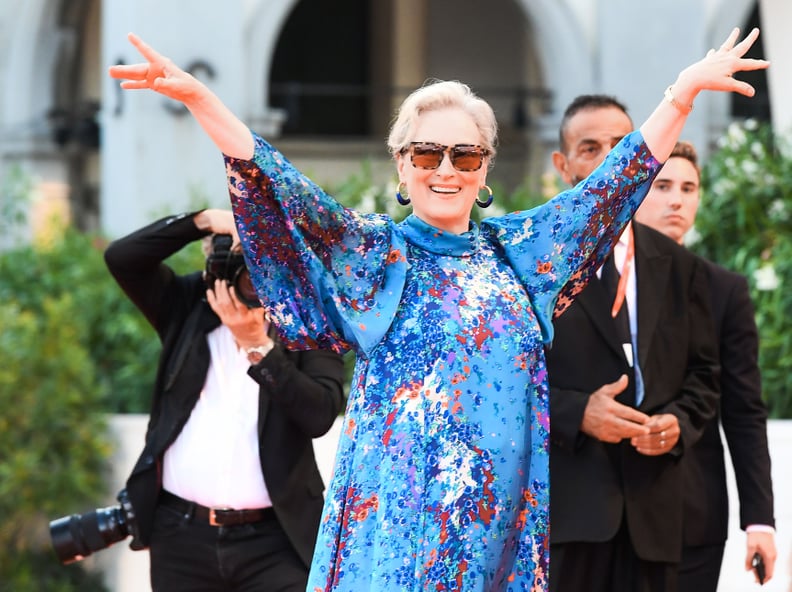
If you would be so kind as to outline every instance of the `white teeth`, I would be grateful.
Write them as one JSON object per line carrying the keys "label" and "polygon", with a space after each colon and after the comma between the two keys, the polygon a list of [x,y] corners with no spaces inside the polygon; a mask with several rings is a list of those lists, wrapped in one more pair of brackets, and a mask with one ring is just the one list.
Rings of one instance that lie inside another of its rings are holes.
{"label": "white teeth", "polygon": [[441,187],[431,186],[430,189],[435,192],[447,194],[451,194],[459,192],[459,188]]}

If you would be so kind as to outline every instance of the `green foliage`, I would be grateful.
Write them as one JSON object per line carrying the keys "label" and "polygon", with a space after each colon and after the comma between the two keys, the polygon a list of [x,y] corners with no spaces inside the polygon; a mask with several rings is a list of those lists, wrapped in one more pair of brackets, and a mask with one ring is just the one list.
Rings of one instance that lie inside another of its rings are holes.
{"label": "green foliage", "polygon": [[749,280],[760,336],[760,361],[764,393],[772,418],[792,418],[792,292],[792,166],[792,145],[789,138],[775,136],[769,127],[750,121],[731,126],[720,144],[719,149],[708,161],[702,172],[702,206],[697,217],[696,228],[698,239],[692,246],[700,254],[746,276]]}
{"label": "green foliage", "polygon": [[400,221],[410,213],[410,208],[399,205],[395,198],[397,187],[397,182],[394,174],[394,179],[385,183],[379,183],[375,181],[370,162],[363,162],[359,174],[352,175],[337,185],[330,185],[326,187],[327,192],[345,206],[363,213],[385,213],[395,220]]}
{"label": "green foliage", "polygon": [[20,309],[36,314],[41,314],[48,299],[70,298],[73,303],[72,320],[84,329],[76,340],[59,343],[60,347],[67,348],[73,345],[84,347],[90,354],[87,365],[97,378],[101,409],[116,412],[144,412],[152,384],[159,342],[154,332],[116,285],[107,270],[103,260],[105,242],[68,228],[62,237],[49,247],[43,248],[33,245],[26,245],[0,254],[0,301],[17,303]]}
{"label": "green foliage", "polygon": [[[67,228],[45,246],[24,244],[0,253],[0,357],[3,361],[0,371],[0,515],[0,592],[79,591],[99,592],[103,590],[98,574],[85,572],[81,564],[61,566],[51,549],[47,521],[95,507],[106,495],[105,463],[111,451],[105,422],[106,412],[147,412],[160,349],[156,334],[111,278],[102,258],[106,241]],[[183,273],[202,268],[204,258],[198,241],[170,259],[173,267]],[[17,231],[24,219],[16,219]]]}
{"label": "green foliage", "polygon": [[[90,353],[89,363],[96,376],[100,395],[99,408],[107,412],[124,413],[147,413],[161,346],[156,333],[116,284],[102,259],[106,241],[67,228],[63,237],[50,247],[42,248],[30,244],[0,254],[0,301],[17,303],[22,310],[40,314],[47,299],[69,296],[74,303],[73,320],[85,329],[78,343]],[[179,273],[202,269],[204,259],[198,241],[172,257],[169,262]],[[63,342],[61,347],[70,347],[70,342]]]}
{"label": "green foliage", "polygon": [[84,571],[82,564],[77,563],[65,566],[54,560],[51,552],[22,552],[11,551],[3,556],[4,562],[15,567],[12,571],[7,573],[0,571],[0,592],[108,592],[102,581],[101,574],[95,572],[91,573]]}
{"label": "green foliage", "polygon": [[86,330],[75,314],[81,305],[68,294],[42,298],[37,312],[22,309],[19,304],[0,299],[0,357],[3,361],[0,372],[0,504],[0,581],[13,591],[97,589],[88,587],[89,577],[80,569],[62,571],[50,548],[47,521],[98,501],[104,490],[102,475],[105,461],[111,451],[103,415],[99,411],[99,391],[88,352],[83,346]]}

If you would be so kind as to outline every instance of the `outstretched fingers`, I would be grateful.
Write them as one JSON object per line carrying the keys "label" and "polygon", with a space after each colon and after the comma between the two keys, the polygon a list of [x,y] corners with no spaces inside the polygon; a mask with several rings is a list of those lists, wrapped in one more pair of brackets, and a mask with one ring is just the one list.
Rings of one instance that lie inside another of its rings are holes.
{"label": "outstretched fingers", "polygon": [[133,33],[129,33],[128,38],[131,44],[136,48],[146,61],[141,63],[129,65],[118,65],[110,67],[109,72],[111,77],[122,80],[120,87],[127,90],[138,90],[149,89],[186,104],[195,96],[199,89],[200,84],[191,76],[181,70],[168,58],[158,52]]}
{"label": "outstretched fingers", "polygon": [[150,64],[161,64],[166,62],[168,58],[166,58],[155,50],[135,34],[130,32],[127,36],[129,41]]}
{"label": "outstretched fingers", "polygon": [[736,27],[719,48],[709,50],[705,58],[699,62],[692,65],[681,74],[682,81],[686,79],[690,85],[696,87],[700,90],[706,89],[720,91],[734,92],[747,96],[755,95],[755,90],[751,84],[734,78],[733,75],[742,71],[749,71],[767,68],[770,64],[766,60],[743,57],[753,45],[759,35],[759,31],[756,27],[741,41],[737,43],[740,31]]}
{"label": "outstretched fingers", "polygon": [[[735,47],[735,44],[739,36],[740,28],[734,27],[731,32],[727,38],[722,44],[719,49],[721,51],[728,51]],[[743,43],[752,35],[756,32],[756,35],[754,35],[754,41],[758,33],[758,29],[754,29],[749,35],[742,43]],[[751,45],[753,42],[751,40]]]}
{"label": "outstretched fingers", "polygon": [[739,33],[739,29],[735,28],[730,36],[724,44],[729,43],[729,49],[733,49],[741,58],[749,50],[759,36],[759,28],[753,28],[747,36],[741,41],[735,45],[735,42]]}
{"label": "outstretched fingers", "polygon": [[109,74],[112,78],[130,80],[145,80],[148,72],[149,66],[148,64],[136,64],[132,65],[114,65],[109,68]]}
{"label": "outstretched fingers", "polygon": [[121,86],[126,89],[143,89],[150,88],[155,89],[158,79],[166,77],[169,60],[160,54],[133,33],[128,33],[128,39],[147,62],[129,65],[118,65],[110,67],[109,72],[111,77],[125,80]]}

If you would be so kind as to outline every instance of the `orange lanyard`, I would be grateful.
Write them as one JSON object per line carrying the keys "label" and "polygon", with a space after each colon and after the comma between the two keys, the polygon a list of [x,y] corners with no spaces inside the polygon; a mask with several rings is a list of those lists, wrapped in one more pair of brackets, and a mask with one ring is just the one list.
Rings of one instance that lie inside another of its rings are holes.
{"label": "orange lanyard", "polygon": [[621,271],[616,294],[611,311],[612,318],[616,317],[625,300],[628,277],[634,261],[634,240],[632,226],[630,224],[628,239],[627,251]]}

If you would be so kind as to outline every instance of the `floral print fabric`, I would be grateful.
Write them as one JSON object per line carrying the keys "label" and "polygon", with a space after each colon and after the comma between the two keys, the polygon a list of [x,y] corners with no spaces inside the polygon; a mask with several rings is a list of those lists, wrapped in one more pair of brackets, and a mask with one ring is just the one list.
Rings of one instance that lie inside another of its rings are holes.
{"label": "floral print fabric", "polygon": [[659,166],[637,132],[626,137],[588,181],[536,209],[486,220],[463,235],[448,234],[411,216],[399,225],[382,215],[363,215],[342,207],[297,171],[283,156],[258,136],[253,160],[226,159],[233,209],[254,284],[287,345],[294,348],[326,347],[339,352],[355,350],[356,365],[332,481],[327,494],[308,590],[487,590],[546,590],[549,552],[548,390],[543,348],[552,338],[551,317],[563,310],[595,270],[645,194]]}

